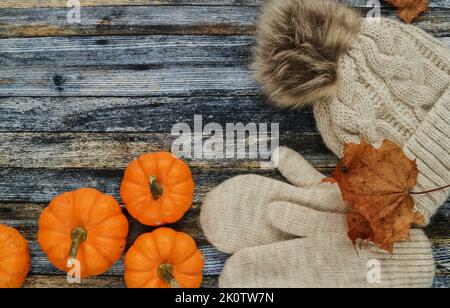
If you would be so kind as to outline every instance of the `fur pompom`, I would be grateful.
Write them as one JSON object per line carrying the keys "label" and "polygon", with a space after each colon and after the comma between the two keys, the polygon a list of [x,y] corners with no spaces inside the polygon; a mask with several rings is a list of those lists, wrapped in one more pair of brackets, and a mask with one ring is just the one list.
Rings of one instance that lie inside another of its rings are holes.
{"label": "fur pompom", "polygon": [[271,0],[265,6],[258,25],[257,36],[257,44],[253,66],[257,80],[263,84],[265,92],[274,104],[280,107],[291,108],[301,108],[308,104],[328,101],[336,95],[338,78],[337,67],[339,58],[351,45],[355,36],[360,32],[361,18],[358,12],[339,3],[334,0]]}

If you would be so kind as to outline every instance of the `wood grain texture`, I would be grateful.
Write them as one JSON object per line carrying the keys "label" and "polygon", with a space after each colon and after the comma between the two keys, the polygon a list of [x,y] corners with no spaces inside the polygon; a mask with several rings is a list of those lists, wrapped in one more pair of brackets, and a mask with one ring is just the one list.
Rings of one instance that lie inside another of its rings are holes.
{"label": "wood grain texture", "polygon": [[256,95],[259,91],[259,87],[252,80],[250,71],[243,67],[224,67],[220,68],[208,67],[192,67],[188,69],[183,67],[138,69],[106,67],[66,67],[35,66],[31,67],[4,67],[0,72],[0,96],[116,96],[120,97],[131,96],[139,97],[148,96],[169,96],[218,95]]}
{"label": "wood grain texture", "polygon": [[[84,7],[81,12],[81,24],[67,22],[68,8],[37,8],[11,9],[5,8],[0,10],[0,37],[70,36],[112,35],[188,34],[203,35],[211,34],[220,35],[229,35],[250,34],[254,32],[256,21],[260,11],[259,6],[180,6],[108,6]],[[450,36],[450,18],[445,7],[433,7],[428,11],[415,20],[414,24],[436,36]],[[395,8],[382,8],[382,16],[386,17],[397,18]],[[368,9],[362,9],[363,13],[367,13]]]}
{"label": "wood grain texture", "polygon": [[[150,151],[169,150],[174,137],[169,134],[174,123],[183,122],[193,127],[194,115],[203,115],[205,123],[280,123],[281,144],[288,145],[302,154],[324,173],[329,174],[338,159],[325,148],[317,131],[311,109],[300,112],[282,111],[268,107],[264,98],[260,97],[260,87],[253,82],[248,67],[255,42],[252,35],[262,0],[82,0],[82,21],[80,25],[67,23],[66,0],[1,0],[0,5],[0,146],[0,222],[18,228],[30,242],[32,261],[31,274],[25,282],[25,287],[123,287],[123,258],[102,276],[84,280],[82,285],[67,286],[65,276],[50,264],[36,241],[37,223],[41,211],[58,194],[83,187],[94,187],[120,200],[118,193],[124,169],[128,162],[140,154]],[[206,258],[204,287],[217,287],[218,277],[228,256],[219,252],[205,239],[199,223],[201,203],[206,193],[225,180],[237,175],[252,173],[283,180],[276,170],[259,168],[258,160],[216,160],[192,159],[187,161],[192,167],[196,187],[193,207],[180,222],[172,226],[193,236]],[[434,217],[426,231],[433,245],[433,252],[437,267],[434,287],[450,287],[450,204],[446,203]],[[414,24],[438,37],[450,47],[450,0],[431,0],[429,12],[422,14]],[[153,229],[142,225],[126,214],[131,224],[127,249],[139,235]],[[396,11],[382,0],[383,16],[396,18]],[[345,0],[340,1],[366,10],[367,0]]]}
{"label": "wood grain texture", "polygon": [[[256,43],[254,37],[246,35],[232,36],[193,36],[189,35],[181,36],[156,35],[152,36],[126,36],[62,37],[11,38],[0,40],[0,66],[5,67],[18,67],[47,66],[69,68],[92,66],[98,67],[107,66],[112,66],[117,69],[133,69],[137,71],[153,70],[174,67],[236,67],[248,67],[252,59],[253,49]],[[450,48],[450,37],[441,37],[440,40]]]}
{"label": "wood grain texture", "polygon": [[[135,6],[152,5],[192,5],[201,6],[220,5],[227,6],[231,5],[236,6],[259,6],[263,4],[265,0],[80,0],[79,2],[82,7],[93,6]],[[0,4],[0,8],[50,8],[67,7],[67,0],[3,0]],[[342,3],[358,7],[367,7],[367,0],[337,0]],[[432,7],[449,7],[449,4],[447,0],[433,0],[429,6]],[[383,0],[381,3],[382,7],[389,7]]]}
{"label": "wood grain texture", "polygon": [[[125,288],[125,283],[123,277],[109,276],[104,275],[102,276],[84,279],[81,284],[77,284],[69,285],[66,280],[66,276],[56,275],[30,275],[26,280],[23,287],[26,288]],[[217,287],[218,277],[205,277],[201,288],[212,288]]]}
{"label": "wood grain texture", "polygon": [[[119,192],[120,183],[123,176],[123,170],[109,170],[105,169],[101,170],[79,169],[31,169],[9,168],[0,168],[0,202],[30,202],[47,203],[60,193],[74,190],[84,187],[91,187],[113,196],[118,200],[120,199]],[[228,179],[241,174],[253,173],[265,176],[273,176],[277,173],[273,170],[254,169],[246,168],[241,169],[239,168],[222,169],[218,168],[193,168],[192,171],[196,185],[194,202],[199,205],[208,191]],[[321,169],[322,171],[330,173],[331,170]]]}
{"label": "wood grain texture", "polygon": [[64,67],[85,66],[127,66],[143,70],[174,66],[247,66],[251,60],[252,54],[252,48],[255,44],[255,39],[251,36],[240,35],[236,36],[177,36],[156,35],[152,36],[124,36],[62,37],[13,38],[0,40],[0,66],[60,66]]}
{"label": "wood grain texture", "polygon": [[[124,169],[130,161],[141,155],[149,152],[166,151],[171,151],[172,142],[178,137],[166,133],[59,133],[0,133],[0,164],[5,168],[32,168],[55,169],[74,168],[97,169]],[[280,143],[284,145],[289,144],[295,144],[294,148],[298,151],[315,166],[321,168],[330,168],[335,166],[337,162],[336,157],[326,149],[319,133],[285,133],[280,135]],[[268,158],[252,158],[248,157],[244,159],[235,158],[212,158],[211,152],[204,148],[202,157],[185,158],[192,168],[246,168],[259,169],[261,160]],[[267,137],[263,135],[259,135],[252,144],[264,143]],[[225,157],[225,150],[232,147],[224,147],[221,154]],[[194,139],[190,143],[194,149]],[[223,138],[223,145],[227,144]]]}
{"label": "wood grain texture", "polygon": [[[0,40],[3,45],[2,60],[5,64],[0,71],[0,97],[23,96],[69,97],[84,96],[150,97],[171,96],[195,96],[220,95],[224,96],[255,95],[260,93],[260,88],[253,80],[251,71],[243,58],[250,58],[252,41],[245,36],[242,43],[236,43],[236,38],[219,40],[212,38],[203,38],[204,46],[197,48],[192,37],[188,39],[169,38],[165,37],[158,43],[154,42],[159,39],[147,40],[136,48],[154,43],[163,51],[168,48],[165,43],[179,44],[169,53],[169,57],[155,56],[152,51],[140,52],[136,59],[120,64],[120,60],[126,57],[133,58],[134,47],[130,45],[121,46],[121,40],[111,41],[112,45],[106,46],[96,43],[106,38],[97,38],[86,43],[81,38],[60,40],[46,39],[37,40],[29,52],[24,51],[25,38],[18,47],[15,40]],[[21,58],[27,64],[27,58],[34,61],[28,65],[20,66]],[[450,40],[446,37],[443,42],[450,45]],[[223,42],[215,47],[211,46],[219,42]],[[70,62],[64,67],[64,61]],[[131,50],[128,56],[127,47]],[[218,54],[218,60],[207,60],[217,58]],[[223,60],[223,65],[219,64]]]}
{"label": "wood grain texture", "polygon": [[308,109],[301,111],[285,111],[273,108],[262,98],[257,96],[200,96],[196,97],[119,98],[115,97],[100,98],[72,97],[65,98],[57,97],[44,97],[36,98],[12,97],[0,98],[0,132],[123,132],[171,132],[174,123],[185,123],[193,129],[195,115],[201,115],[204,123],[217,123],[225,127],[227,123],[279,123],[281,132],[317,132],[312,110]]}

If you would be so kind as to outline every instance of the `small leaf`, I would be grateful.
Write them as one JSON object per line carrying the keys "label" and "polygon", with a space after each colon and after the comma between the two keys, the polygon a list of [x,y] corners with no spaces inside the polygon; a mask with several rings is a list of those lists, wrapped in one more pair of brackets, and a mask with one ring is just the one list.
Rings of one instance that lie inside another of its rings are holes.
{"label": "small leaf", "polygon": [[393,253],[393,244],[409,238],[409,230],[414,224],[424,225],[424,217],[414,209],[414,201],[411,195],[411,191],[416,185],[419,172],[415,161],[409,160],[401,148],[391,141],[384,141],[380,149],[376,149],[371,145],[363,141],[359,144],[346,144],[343,158],[334,171],[333,178],[338,182],[343,198],[351,207],[351,211],[348,215],[349,238],[355,243],[357,239],[370,240],[381,248]]}
{"label": "small leaf", "polygon": [[388,3],[398,8],[398,15],[404,22],[410,23],[418,16],[423,12],[428,11],[429,0],[387,0],[387,4]]}

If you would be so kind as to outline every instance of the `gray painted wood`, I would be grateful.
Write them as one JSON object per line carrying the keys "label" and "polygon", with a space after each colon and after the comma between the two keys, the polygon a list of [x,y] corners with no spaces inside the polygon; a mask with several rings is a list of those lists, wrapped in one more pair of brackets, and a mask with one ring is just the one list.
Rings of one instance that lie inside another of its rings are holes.
{"label": "gray painted wood", "polygon": [[194,129],[194,115],[201,115],[203,120],[204,124],[214,122],[224,126],[228,123],[280,123],[280,132],[316,132],[314,117],[310,109],[299,112],[291,111],[284,111],[270,107],[264,98],[253,96],[237,96],[231,97],[204,96],[200,97],[179,97],[135,98],[131,97],[121,98],[98,98],[76,97],[62,98],[58,97],[36,98],[12,97],[0,98],[0,132],[167,132],[171,132],[174,123],[185,123]]}
{"label": "gray painted wood", "polygon": [[[124,280],[122,276],[108,276],[106,275],[84,279],[80,285],[75,284],[71,285],[67,284],[66,277],[59,275],[30,275],[26,280],[24,284],[25,288],[92,288],[125,288],[125,284]],[[210,288],[217,287],[218,277],[205,277],[201,288]]]}
{"label": "gray painted wood", "polygon": [[[84,0],[80,1],[82,7],[93,6],[121,6],[125,5],[129,6],[134,5],[138,6],[147,5],[190,5],[207,6],[214,5],[227,6],[231,5],[236,6],[259,6],[264,3],[265,0]],[[58,7],[66,7],[67,3],[67,0],[49,0],[45,1],[39,0],[3,0],[0,4],[0,8],[28,8],[51,7],[53,8]],[[367,7],[367,0],[337,0],[346,4],[359,7]],[[448,8],[449,6],[448,0],[432,0],[428,7],[435,7]],[[383,0],[380,4],[384,7],[388,6]]]}
{"label": "gray painted wood", "polygon": [[[105,36],[83,37],[62,37],[12,38],[0,40],[0,66],[5,67],[17,67],[48,66],[74,69],[74,67],[97,66],[95,67],[110,66],[119,69],[150,70],[181,66],[235,67],[248,66],[252,58],[252,49],[256,43],[254,37],[245,35],[233,36],[179,36],[155,35],[153,36]],[[441,42],[450,46],[450,37],[440,37]]]}
{"label": "gray painted wood", "polygon": [[146,96],[181,96],[204,95],[256,95],[259,91],[259,87],[251,80],[251,73],[246,67],[190,67],[189,69],[181,67],[147,69],[143,70],[137,69],[106,67],[72,67],[31,66],[33,67],[4,67],[0,72],[0,96],[116,96],[120,97],[131,96],[141,97]]}
{"label": "gray painted wood", "polygon": [[[38,62],[32,66],[4,66],[0,72],[0,96],[115,96],[119,97],[134,96],[138,97],[147,96],[176,96],[219,95],[223,96],[236,95],[257,95],[262,89],[252,80],[252,73],[247,65],[229,66],[218,66],[205,64],[201,66],[189,65],[175,65],[171,66],[146,64],[135,66],[130,65],[120,66],[64,66],[42,65]],[[78,59],[81,63],[84,58]]]}
{"label": "gray painted wood", "polygon": [[[33,133],[0,133],[0,165],[5,168],[36,168],[51,169],[74,168],[99,169],[124,169],[130,161],[141,155],[149,152],[170,151],[173,141],[178,137],[165,133]],[[313,164],[321,168],[330,168],[336,166],[337,158],[327,150],[320,135],[316,132],[310,133],[302,132],[300,133],[283,133],[280,137],[280,143],[284,145],[295,144],[294,148]],[[226,145],[222,152],[224,158],[214,158],[208,150],[204,148],[203,157],[184,158],[192,168],[246,168],[259,169],[261,160],[266,157],[239,159],[236,155],[233,159],[225,158]],[[267,137],[262,134],[254,141],[264,145]],[[194,148],[192,139],[190,148]],[[227,144],[223,138],[223,145]]]}
{"label": "gray painted wood", "polygon": [[[114,37],[110,41],[106,38],[38,39],[32,43],[33,48],[27,47],[28,39],[0,40],[1,49],[0,54],[4,65],[0,73],[0,97],[21,96],[75,97],[80,96],[154,97],[167,96],[203,96],[256,95],[260,93],[260,87],[252,80],[252,73],[247,64],[253,43],[249,37],[241,37],[243,41],[239,44],[237,38],[220,38],[204,37],[200,46],[194,45],[195,37],[182,38],[165,36],[151,39],[132,39],[128,42]],[[99,40],[109,42],[105,45],[98,45]],[[155,46],[146,51],[141,51],[146,46]],[[170,51],[166,44],[177,46]],[[446,37],[443,42],[450,44],[450,40]],[[123,60],[130,57],[135,60]],[[120,64],[121,59],[126,62]]]}
{"label": "gray painted wood", "polygon": [[[81,169],[61,169],[59,170],[45,169],[0,168],[0,202],[30,202],[47,203],[62,192],[70,191],[85,187],[95,188],[114,197],[119,201],[119,189],[121,180],[123,176],[123,170],[111,170],[105,169],[101,170]],[[242,174],[251,173],[267,176],[273,176],[277,173],[273,170],[238,168],[192,168],[192,173],[196,184],[194,202],[199,205],[208,191],[229,178]],[[332,170],[320,169],[328,173]]]}
{"label": "gray painted wood", "polygon": [[0,65],[5,66],[60,66],[64,67],[73,66],[114,66],[129,67],[143,70],[174,66],[237,66],[248,65],[251,59],[252,51],[255,41],[252,36],[179,36],[156,35],[154,36],[127,36],[61,37],[13,38],[0,40]]}
{"label": "gray painted wood", "polygon": [[[71,24],[67,22],[68,8],[58,8],[4,9],[0,10],[0,37],[14,37],[103,35],[176,34],[216,34],[221,35],[251,34],[254,30],[256,20],[260,10],[259,6],[188,6],[110,6],[86,7],[82,9],[82,19],[80,24]],[[450,17],[446,11],[447,7],[431,7],[429,11],[417,18],[414,24],[437,36],[449,36],[449,28]],[[382,16],[396,18],[396,12],[394,8],[382,8]],[[368,9],[363,9],[364,14]]]}

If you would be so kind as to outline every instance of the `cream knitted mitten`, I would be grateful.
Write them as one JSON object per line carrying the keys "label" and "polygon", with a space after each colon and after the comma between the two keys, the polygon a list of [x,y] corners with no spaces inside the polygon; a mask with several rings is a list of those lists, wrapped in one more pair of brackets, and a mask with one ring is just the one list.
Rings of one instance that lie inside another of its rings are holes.
{"label": "cream knitted mitten", "polygon": [[205,234],[212,244],[221,250],[230,253],[236,253],[227,262],[220,279],[220,287],[431,287],[434,275],[434,264],[430,243],[421,230],[411,230],[411,240],[394,245],[394,254],[391,255],[369,243],[361,242],[359,250],[353,246],[347,235],[347,225],[345,213],[348,209],[342,199],[338,184],[322,183],[324,176],[314,169],[302,156],[287,148],[281,147],[278,152],[279,171],[291,182],[301,187],[298,187],[254,175],[237,177],[226,182],[209,193],[202,208],[201,223]]}
{"label": "cream knitted mitten", "polygon": [[[298,154],[286,148],[281,148],[279,170],[292,182],[304,187],[296,188],[288,185],[282,189],[278,188],[274,191],[261,190],[265,199],[253,199],[257,203],[252,203],[251,195],[247,195],[246,203],[216,203],[228,211],[237,211],[238,215],[219,216],[216,220],[218,230],[224,233],[222,238],[213,237],[213,244],[227,245],[227,240],[249,248],[242,248],[228,260],[220,279],[220,287],[253,287],[257,288],[272,287],[428,287],[432,285],[435,269],[430,243],[422,230],[414,229],[410,231],[411,239],[394,245],[393,256],[368,242],[360,242],[358,248],[354,247],[347,235],[346,206],[342,200],[338,184],[321,183],[324,177],[311,166]],[[271,185],[282,185],[275,181],[266,180],[266,186],[261,188],[269,189]],[[251,213],[245,211],[255,211],[259,214],[252,220]],[[235,227],[223,230],[224,222]],[[259,246],[263,242],[277,242]],[[253,180],[263,181],[263,178]],[[212,235],[205,229],[206,234]]]}
{"label": "cream knitted mitten", "polygon": [[326,183],[320,184],[324,176],[317,171],[297,153],[282,146],[277,152],[279,157],[275,159],[279,162],[278,168],[283,175],[292,183],[298,186],[316,184],[312,187],[304,188],[291,185],[278,181],[255,175],[238,176],[225,182],[214,189],[207,195],[202,206],[200,220],[204,233],[210,242],[219,250],[229,253],[234,253],[243,248],[268,244],[291,238],[293,237],[270,225],[266,219],[267,209],[272,202],[279,201],[294,202],[310,208],[322,211],[333,210],[345,213],[347,207],[340,197],[339,186]]}
{"label": "cream knitted mitten", "polygon": [[300,288],[325,287],[356,288],[431,287],[435,271],[430,242],[421,230],[411,230],[411,241],[395,244],[393,256],[368,242],[362,242],[360,248],[355,248],[347,237],[345,224],[346,220],[345,215],[332,213],[320,212],[300,205],[283,202],[277,202],[270,205],[267,215],[271,225],[286,233],[305,238],[299,238],[262,246],[247,248],[239,251],[228,260],[219,281],[219,286],[223,288]]}
{"label": "cream knitted mitten", "polygon": [[[265,91],[275,105],[288,108],[299,108],[312,103],[318,128],[326,144],[340,158],[346,143],[358,143],[361,138],[373,144],[378,144],[387,139],[396,142],[411,159],[416,159],[420,173],[416,191],[426,191],[450,184],[450,54],[449,48],[419,28],[389,19],[382,18],[378,21],[371,22],[361,17],[359,13],[333,0],[276,0],[266,2],[258,27],[256,57],[253,65],[258,79],[263,85]],[[428,220],[449,196],[450,188],[425,195],[415,196],[415,206]]]}

